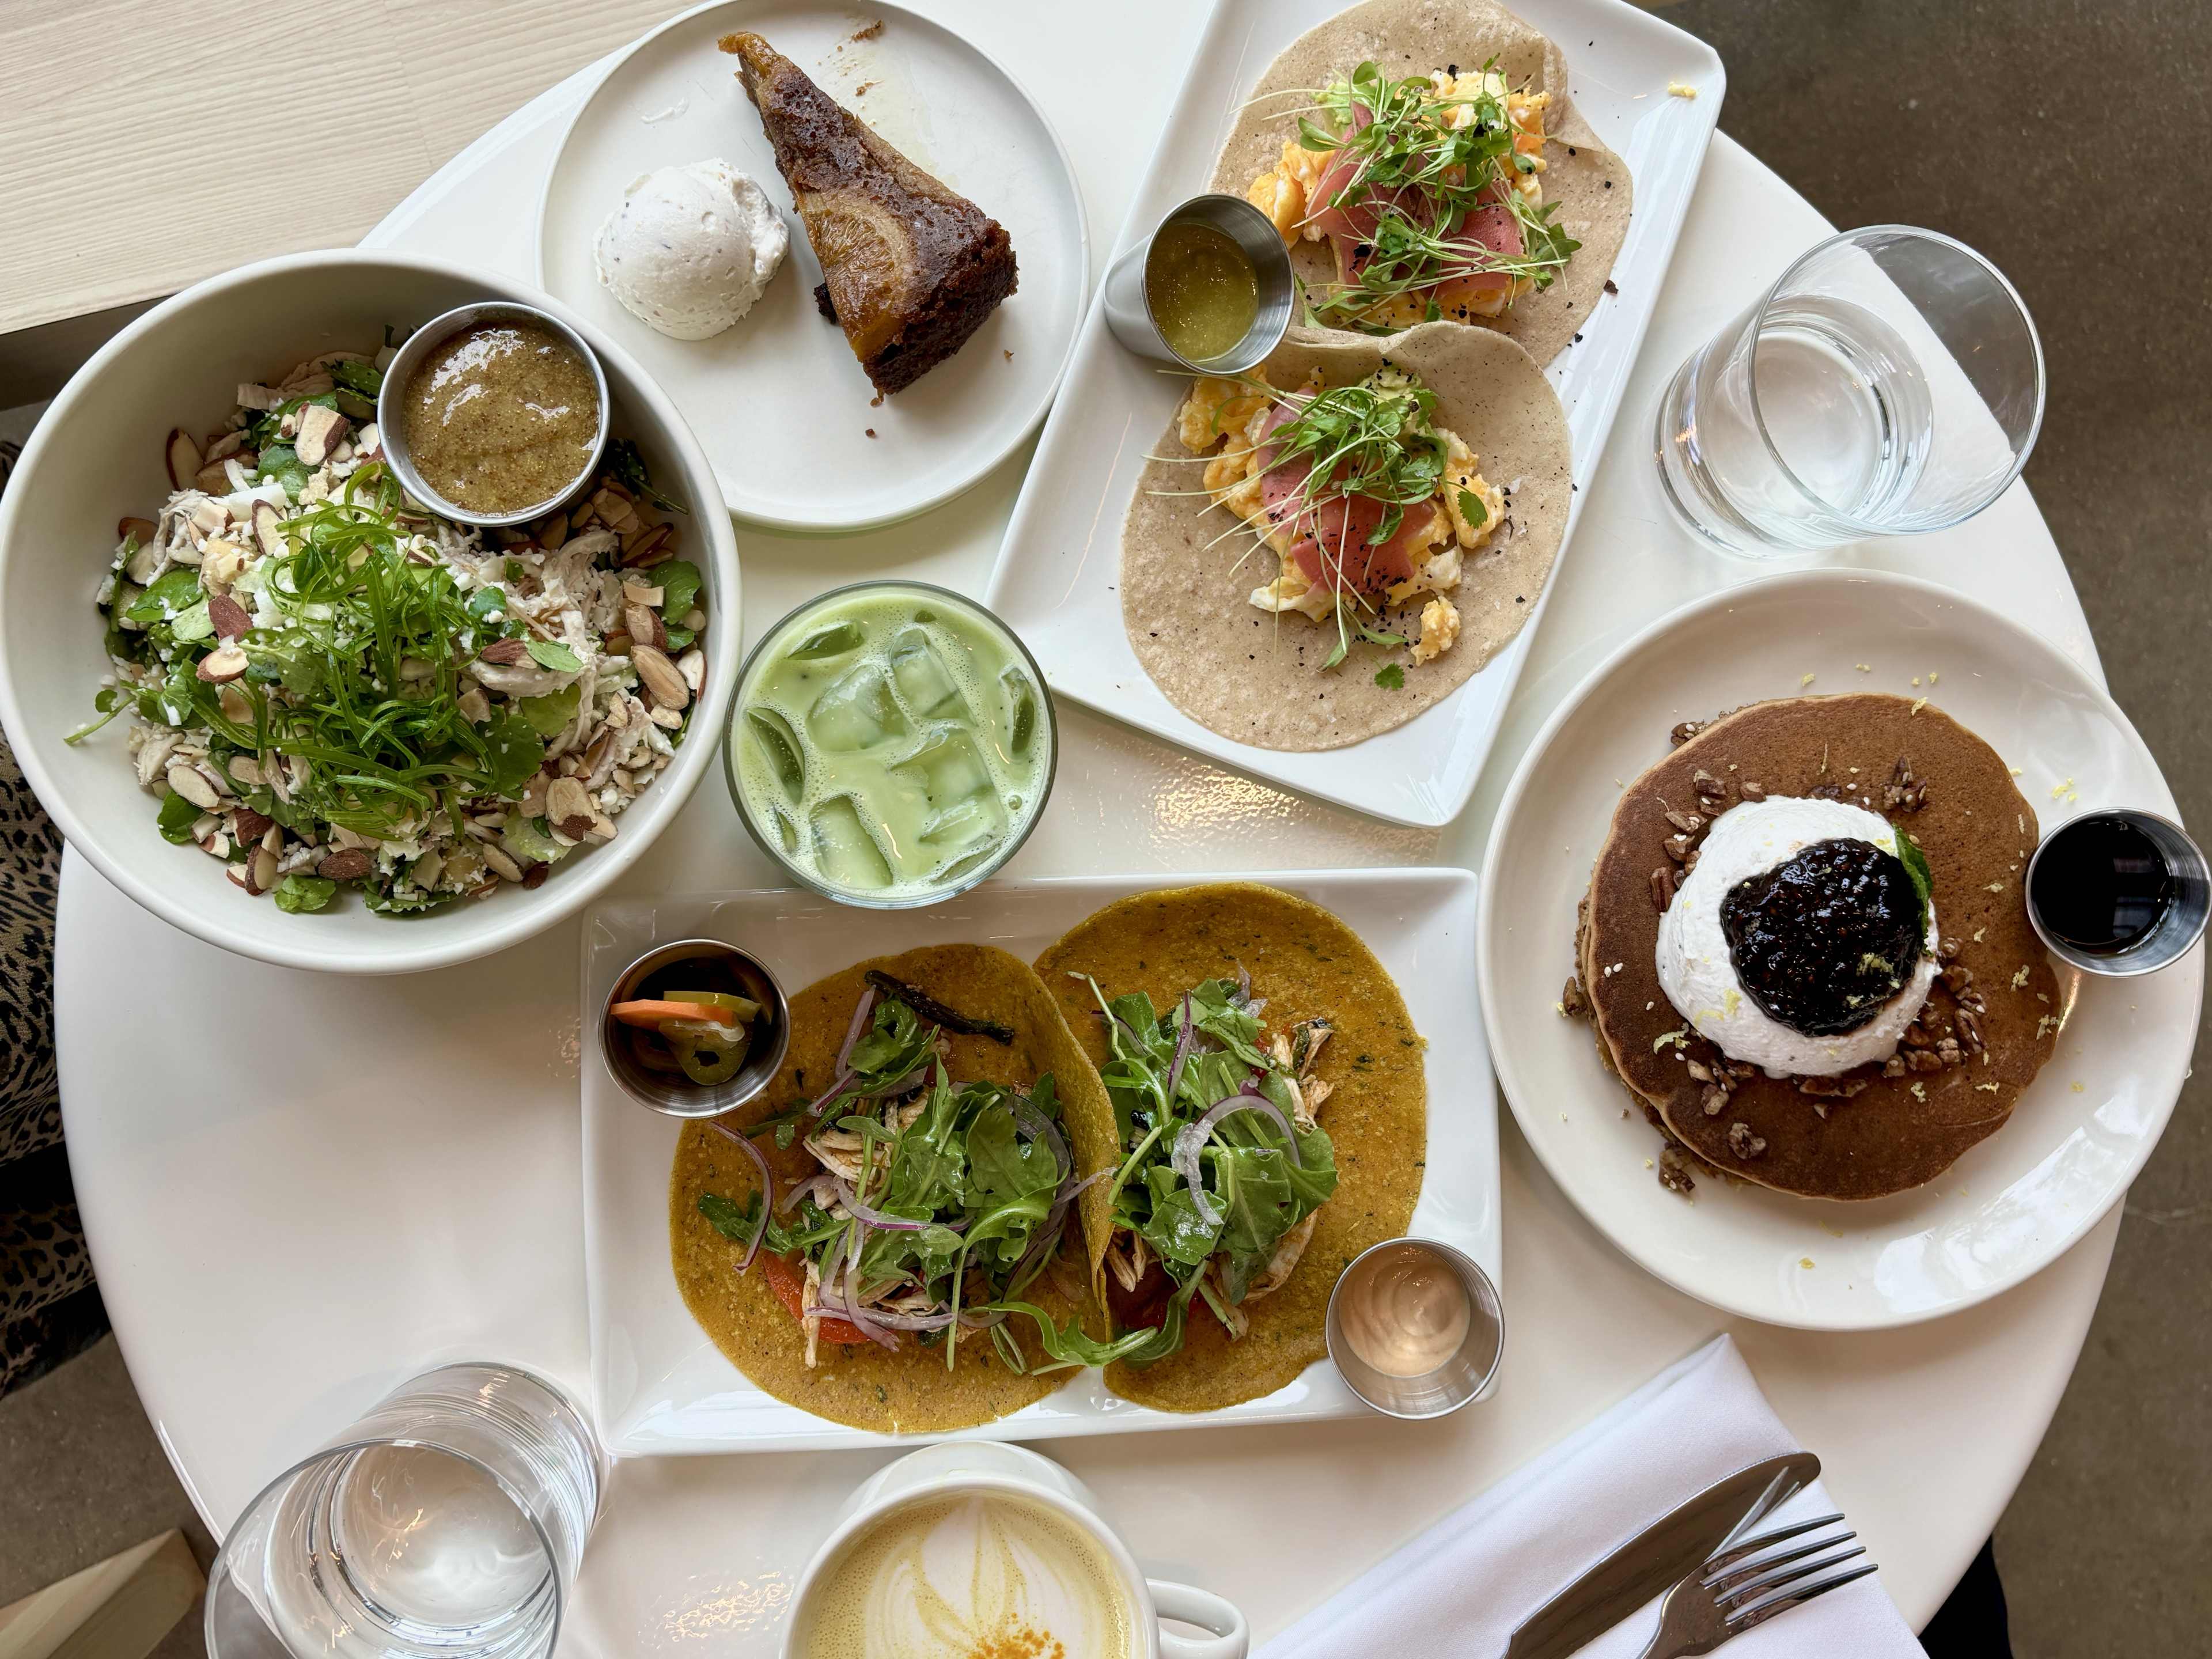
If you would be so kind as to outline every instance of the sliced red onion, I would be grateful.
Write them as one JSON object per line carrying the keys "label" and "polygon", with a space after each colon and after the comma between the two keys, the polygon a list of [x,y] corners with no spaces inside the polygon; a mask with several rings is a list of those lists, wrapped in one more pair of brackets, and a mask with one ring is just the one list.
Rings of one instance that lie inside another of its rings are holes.
{"label": "sliced red onion", "polygon": [[1071,1176],[1056,1197],[1053,1206],[1009,1278],[1008,1283],[1018,1281],[1055,1249],[1070,1206],[1084,1190],[1106,1177],[1109,1172],[1103,1169],[1078,1182]]}
{"label": "sliced red onion", "polygon": [[911,1313],[880,1308],[869,1309],[867,1316],[876,1322],[891,1329],[910,1331],[924,1331],[942,1329],[953,1323],[955,1316],[948,1307],[927,1313]]}
{"label": "sliced red onion", "polygon": [[1192,1018],[1192,1006],[1189,994],[1186,992],[1182,1000],[1182,1030],[1174,1054],[1165,1087],[1166,1097],[1170,1103],[1174,1100],[1181,1073],[1194,1043],[1195,1030]]}
{"label": "sliced red onion", "polygon": [[918,1220],[890,1214],[861,1203],[853,1185],[842,1177],[831,1176],[830,1180],[837,1199],[848,1212],[865,1224],[886,1231],[920,1231],[933,1225],[940,1225],[956,1233],[969,1224],[964,1218],[956,1222]]}
{"label": "sliced red onion", "polygon": [[1172,1168],[1187,1181],[1200,1218],[1208,1226],[1218,1225],[1223,1218],[1211,1202],[1202,1183],[1200,1153],[1218,1121],[1236,1111],[1255,1110],[1271,1117],[1287,1139],[1291,1163],[1301,1168],[1297,1146],[1288,1117],[1249,1081],[1245,1091],[1223,1099],[1179,1133],[1171,1157]]}
{"label": "sliced red onion", "polygon": [[1064,1138],[1048,1117],[1026,1097],[1016,1096],[1010,1100],[1010,1110],[1018,1130],[1026,1130],[1030,1139],[1042,1139],[1055,1156],[1056,1180],[1063,1180],[1073,1170],[1073,1164]]}
{"label": "sliced red onion", "polygon": [[1249,970],[1240,963],[1237,970],[1237,981],[1239,988],[1241,1000],[1249,1004],[1250,1000],[1251,981]]}
{"label": "sliced red onion", "polygon": [[847,1071],[851,1053],[858,1040],[875,1005],[878,993],[872,984],[866,990],[857,1006],[836,1060],[836,1070],[842,1074]]}
{"label": "sliced red onion", "polygon": [[735,1271],[741,1276],[748,1271],[760,1249],[775,1197],[774,1175],[763,1154],[750,1138],[717,1120],[709,1120],[708,1125],[742,1148],[755,1164],[762,1185],[762,1202],[759,1220]]}
{"label": "sliced red onion", "polygon": [[837,1097],[854,1079],[854,1073],[841,1067],[837,1078],[825,1091],[809,1103],[805,1109],[809,1115],[817,1116],[834,1100]]}
{"label": "sliced red onion", "polygon": [[784,1193],[777,1203],[779,1212],[789,1212],[810,1195],[814,1196],[817,1203],[826,1207],[825,1198],[835,1196],[835,1177],[824,1172],[796,1183]]}
{"label": "sliced red onion", "polygon": [[825,1283],[817,1292],[817,1308],[822,1313],[844,1320],[872,1341],[893,1352],[898,1352],[897,1339],[872,1315],[861,1310],[830,1283]]}
{"label": "sliced red onion", "polygon": [[1291,1121],[1281,1108],[1265,1095],[1255,1080],[1248,1079],[1237,1097],[1248,1101],[1252,1109],[1259,1110],[1269,1116],[1285,1139],[1288,1157],[1294,1167],[1303,1168],[1302,1157]]}
{"label": "sliced red onion", "polygon": [[1269,999],[1265,998],[1247,1000],[1244,1007],[1244,1012],[1255,1019],[1259,1018],[1264,1012],[1268,1005]]}

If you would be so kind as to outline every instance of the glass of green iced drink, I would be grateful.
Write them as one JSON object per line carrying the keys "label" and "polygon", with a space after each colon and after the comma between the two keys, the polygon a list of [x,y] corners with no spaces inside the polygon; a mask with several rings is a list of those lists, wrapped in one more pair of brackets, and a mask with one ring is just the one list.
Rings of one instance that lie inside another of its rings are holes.
{"label": "glass of green iced drink", "polygon": [[987,609],[944,587],[884,580],[840,587],[799,607],[774,626],[752,650],[743,669],[725,749],[726,770],[738,811],[757,843],[800,883],[839,902],[874,908],[912,908],[936,902],[981,883],[1024,842],[1050,794],[1058,753],[1053,704],[1036,662],[1018,636]]}

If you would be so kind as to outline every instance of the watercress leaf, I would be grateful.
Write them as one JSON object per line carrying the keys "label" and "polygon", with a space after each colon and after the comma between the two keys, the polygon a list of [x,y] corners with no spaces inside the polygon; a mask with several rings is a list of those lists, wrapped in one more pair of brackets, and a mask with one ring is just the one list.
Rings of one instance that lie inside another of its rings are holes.
{"label": "watercress leaf", "polygon": [[274,890],[273,896],[276,908],[289,914],[314,913],[323,909],[332,901],[338,884],[333,880],[295,872],[283,877]]}
{"label": "watercress leaf", "polygon": [[300,499],[310,476],[308,470],[300,462],[295,447],[285,444],[274,444],[259,452],[256,476],[259,481],[276,480],[281,483],[289,498],[295,501]]}
{"label": "watercress leaf", "polygon": [[634,440],[620,439],[608,444],[605,464],[607,472],[624,487],[666,510],[688,514],[688,509],[653,486],[641,453]]}
{"label": "watercress leaf", "polygon": [[476,589],[471,595],[465,606],[468,615],[479,621],[489,622],[498,620],[505,616],[508,604],[508,596],[503,588],[495,585]]}
{"label": "watercress leaf", "polygon": [[124,615],[131,621],[145,624],[170,621],[198,602],[201,596],[198,570],[189,566],[173,566],[156,578],[125,611]]}
{"label": "watercress leaf", "polygon": [[549,739],[557,735],[574,721],[580,705],[581,684],[572,684],[557,691],[536,697],[520,699],[513,706],[537,734]]}
{"label": "watercress leaf", "polygon": [[544,741],[525,717],[505,708],[495,709],[491,720],[478,728],[486,745],[485,769],[488,774],[488,792],[502,796],[517,794],[543,765],[545,753]]}
{"label": "watercress leaf", "polygon": [[526,648],[531,658],[541,666],[555,672],[575,672],[582,669],[581,660],[570,647],[561,642],[532,639],[527,641]]}
{"label": "watercress leaf", "polygon": [[660,611],[664,618],[672,623],[678,622],[693,609],[704,581],[699,568],[687,561],[677,560],[655,567],[649,575],[662,590],[663,597]]}
{"label": "watercress leaf", "polygon": [[173,792],[163,799],[157,817],[157,827],[163,838],[173,843],[182,845],[192,841],[192,827],[200,814],[200,809],[179,793]]}
{"label": "watercress leaf", "polygon": [[384,374],[370,362],[346,361],[332,364],[328,371],[337,385],[370,399],[374,399],[380,392]]}

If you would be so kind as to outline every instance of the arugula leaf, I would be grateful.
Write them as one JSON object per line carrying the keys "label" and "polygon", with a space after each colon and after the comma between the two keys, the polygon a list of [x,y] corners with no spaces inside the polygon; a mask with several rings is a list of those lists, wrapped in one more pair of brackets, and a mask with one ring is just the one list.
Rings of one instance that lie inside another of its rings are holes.
{"label": "arugula leaf", "polygon": [[632,439],[615,440],[607,446],[605,467],[608,473],[631,492],[668,511],[688,514],[688,508],[653,487],[639,447]]}
{"label": "arugula leaf", "polygon": [[125,617],[142,624],[170,622],[200,601],[201,592],[198,569],[189,566],[173,566],[164,572],[124,611]]}

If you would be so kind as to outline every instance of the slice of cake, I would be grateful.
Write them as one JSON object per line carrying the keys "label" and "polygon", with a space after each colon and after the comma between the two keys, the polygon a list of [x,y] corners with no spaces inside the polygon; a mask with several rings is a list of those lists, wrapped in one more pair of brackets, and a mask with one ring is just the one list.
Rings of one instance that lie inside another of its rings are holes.
{"label": "slice of cake", "polygon": [[1017,285],[1017,261],[1004,227],[892,148],[756,33],[724,36],[720,46],[741,59],[740,81],[759,114],[823,274],[817,303],[843,329],[854,354],[881,393],[897,392],[958,350]]}

